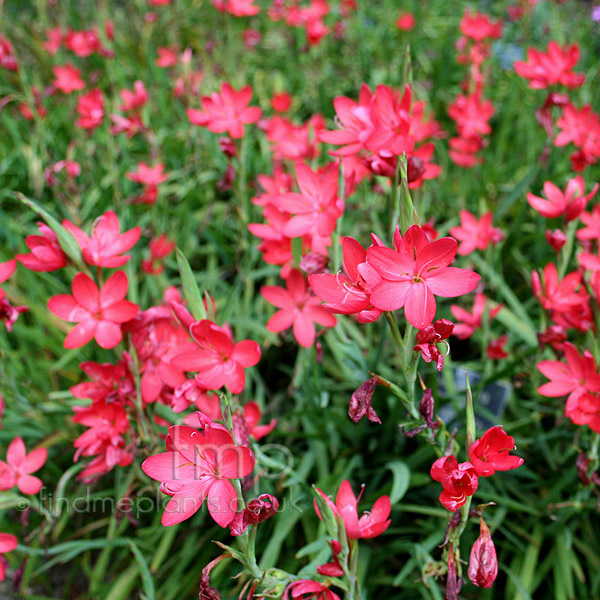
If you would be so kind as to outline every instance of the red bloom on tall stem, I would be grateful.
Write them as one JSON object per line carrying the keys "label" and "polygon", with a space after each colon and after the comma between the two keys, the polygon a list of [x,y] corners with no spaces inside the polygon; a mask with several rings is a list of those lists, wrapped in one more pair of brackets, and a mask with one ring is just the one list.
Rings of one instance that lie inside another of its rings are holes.
{"label": "red bloom on tall stem", "polygon": [[52,69],[55,79],[52,83],[54,87],[59,90],[64,94],[69,94],[75,91],[79,91],[85,89],[85,83],[81,77],[80,72],[77,68],[70,64],[67,64],[62,66],[58,65],[53,67]]}
{"label": "red bloom on tall stem", "polygon": [[302,347],[312,347],[315,337],[315,322],[325,327],[334,327],[337,322],[336,317],[322,307],[319,299],[311,294],[304,277],[298,269],[293,269],[286,280],[286,289],[276,286],[262,286],[261,295],[268,301],[280,309],[270,318],[267,324],[267,330],[274,332],[279,332],[293,326],[294,337]]}
{"label": "red bloom on tall stem", "polygon": [[78,348],[86,344],[93,339],[103,348],[112,348],[119,344],[122,338],[121,325],[135,317],[139,310],[137,305],[124,299],[127,293],[128,281],[126,274],[121,271],[117,271],[107,280],[100,290],[92,279],[84,273],[78,273],[74,278],[72,284],[73,295],[59,295],[51,297],[48,302],[48,307],[51,312],[60,318],[69,322],[77,323],[66,336],[63,346],[68,349]]}
{"label": "red bloom on tall stem", "polygon": [[[348,480],[344,480],[338,490],[335,503],[320,490],[317,490],[327,503],[333,512],[343,520],[347,535],[349,539],[357,539],[377,537],[385,531],[391,523],[389,517],[391,510],[391,504],[389,496],[385,495],[376,500],[371,511],[365,512],[359,519],[358,514],[358,503],[362,494],[362,489],[357,499]],[[322,516],[317,511],[320,519]]]}
{"label": "red bloom on tall stem", "polygon": [[460,509],[465,503],[468,497],[473,495],[478,487],[478,475],[476,470],[470,462],[464,462],[459,464],[454,456],[450,455],[439,458],[433,463],[430,473],[432,478],[442,484],[443,490],[439,498],[442,505],[448,510],[454,512]]}
{"label": "red bloom on tall stem", "polygon": [[186,371],[198,371],[195,378],[201,387],[208,390],[215,390],[225,386],[232,394],[238,394],[243,391],[246,379],[244,369],[256,365],[260,359],[261,353],[259,345],[255,342],[250,340],[243,340],[234,344],[229,333],[208,319],[193,323],[190,327],[190,334],[200,349],[192,349],[178,354],[171,359],[171,364]]}
{"label": "red bloom on tall stem", "polygon": [[141,228],[137,226],[121,234],[119,220],[116,214],[112,211],[108,211],[96,220],[92,228],[90,237],[68,220],[63,221],[63,226],[72,233],[82,250],[82,257],[88,264],[108,268],[115,268],[123,266],[130,259],[129,255],[120,255],[135,246],[141,235]]}
{"label": "red bloom on tall stem", "polygon": [[458,255],[467,255],[471,253],[475,250],[484,250],[491,244],[495,244],[501,241],[504,237],[503,232],[499,229],[492,226],[493,215],[492,211],[486,212],[479,220],[473,214],[466,210],[460,210],[461,225],[450,229],[449,233],[457,239],[460,243],[458,250]]}
{"label": "red bloom on tall stem", "polygon": [[532,271],[532,286],[535,297],[539,300],[541,305],[548,310],[554,310],[560,312],[564,312],[568,311],[574,307],[582,307],[587,304],[589,298],[582,284],[582,277],[580,272],[573,272],[568,274],[561,280],[559,280],[557,267],[552,263],[548,263],[544,269],[541,278],[537,271]]}
{"label": "red bloom on tall stem", "polygon": [[59,243],[55,232],[50,227],[40,222],[37,224],[41,235],[30,235],[25,238],[25,242],[30,250],[30,254],[18,254],[15,258],[25,266],[29,270],[40,272],[51,272],[65,267],[67,263],[66,257]]}
{"label": "red bloom on tall stem", "polygon": [[406,319],[415,327],[421,330],[433,321],[436,311],[436,303],[435,296],[454,297],[468,293],[476,287],[480,279],[480,275],[468,270],[449,266],[456,254],[458,245],[455,239],[447,237],[430,242],[423,230],[414,224],[402,238],[399,234],[395,250],[384,247],[370,247],[367,251],[367,262],[375,269],[383,280],[372,288],[371,299],[374,306],[381,310],[392,311],[404,307]]}
{"label": "red bloom on tall stem", "polygon": [[172,497],[165,508],[162,518],[162,525],[169,526],[182,522],[197,512],[206,498],[208,510],[215,521],[222,527],[227,527],[235,518],[237,506],[237,494],[231,480],[245,477],[251,473],[254,468],[255,460],[251,450],[243,446],[236,446],[231,435],[226,428],[201,417],[202,432],[186,425],[170,427],[166,442],[167,452],[150,457],[143,462],[142,469],[148,476],[161,482],[160,490]]}
{"label": "red bloom on tall stem", "polygon": [[10,490],[16,485],[23,494],[37,494],[43,486],[43,482],[39,478],[32,475],[44,465],[47,459],[47,448],[36,448],[27,454],[25,445],[21,437],[16,437],[10,442],[6,456],[6,462],[0,460],[0,490]]}
{"label": "red bloom on tall stem", "polygon": [[212,133],[221,133],[228,132],[229,136],[235,139],[243,138],[244,132],[244,125],[254,123],[261,117],[261,108],[248,106],[252,95],[252,89],[249,85],[236,92],[230,84],[226,82],[222,86],[219,93],[215,92],[209,96],[202,97],[202,110],[187,108],[188,119],[193,124],[207,127]]}
{"label": "red bloom on tall stem", "polygon": [[[451,305],[450,310],[454,318],[458,321],[455,325],[453,331],[453,335],[460,339],[466,339],[472,336],[475,331],[482,326],[482,320],[486,309],[487,299],[483,293],[477,293],[473,305],[471,313],[457,305]],[[488,318],[491,322],[504,306],[501,304],[489,310]]]}
{"label": "red bloom on tall stem", "polygon": [[104,99],[101,90],[97,89],[93,89],[86,94],[79,96],[76,108],[79,117],[75,123],[79,128],[91,130],[101,125],[104,117]]}
{"label": "red bloom on tall stem", "polygon": [[[360,273],[359,266],[363,269],[368,269],[367,252],[357,241],[350,237],[345,237],[342,241],[343,263],[345,273],[327,273],[310,275],[308,281],[314,293],[326,303],[322,306],[333,313],[344,314],[357,314],[359,323],[373,322],[380,317],[381,311],[373,307],[370,298],[370,287]],[[379,276],[371,267],[372,275],[369,279],[372,284],[380,280]]]}
{"label": "red bloom on tall stem", "polygon": [[480,477],[488,477],[492,475],[497,471],[505,471],[515,469],[523,464],[524,459],[508,454],[516,447],[513,437],[506,433],[501,425],[492,427],[485,432],[481,438],[474,441],[469,450],[469,456],[471,463],[475,468]]}
{"label": "red bloom on tall stem", "polygon": [[555,218],[560,216],[564,216],[566,222],[572,221],[580,215],[585,209],[588,202],[598,193],[599,186],[597,182],[588,194],[585,194],[585,183],[582,176],[578,176],[569,180],[564,192],[559,189],[556,185],[549,181],[545,182],[543,188],[546,199],[538,197],[530,193],[527,194],[527,199],[530,205],[544,217],[549,218]]}
{"label": "red bloom on tall stem", "polygon": [[572,89],[580,86],[584,83],[585,75],[571,71],[578,61],[580,56],[579,46],[575,43],[570,46],[565,45],[562,49],[555,40],[550,40],[546,53],[530,47],[527,51],[527,61],[516,61],[514,65],[516,72],[522,77],[529,80],[530,87],[534,89],[543,89],[559,84]]}

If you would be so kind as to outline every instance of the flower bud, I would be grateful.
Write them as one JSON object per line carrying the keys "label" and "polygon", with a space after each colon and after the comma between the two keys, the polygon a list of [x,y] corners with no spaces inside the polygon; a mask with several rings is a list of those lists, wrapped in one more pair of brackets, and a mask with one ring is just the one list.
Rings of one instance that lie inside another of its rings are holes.
{"label": "flower bud", "polygon": [[365,381],[352,395],[349,407],[349,415],[353,422],[358,422],[366,415],[369,420],[376,423],[381,423],[381,421],[371,405],[372,397],[378,381],[377,378],[372,378]]}
{"label": "flower bud", "polygon": [[490,588],[496,579],[498,571],[498,566],[496,553],[494,545],[490,535],[489,529],[482,517],[480,521],[480,535],[474,544],[471,550],[468,571],[468,576],[471,582],[476,586],[484,588]]}

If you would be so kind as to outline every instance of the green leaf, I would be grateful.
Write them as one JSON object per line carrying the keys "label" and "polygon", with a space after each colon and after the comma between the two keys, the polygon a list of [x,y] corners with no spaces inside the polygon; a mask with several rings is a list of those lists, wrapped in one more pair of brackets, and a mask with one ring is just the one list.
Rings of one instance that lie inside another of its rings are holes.
{"label": "green leaf", "polygon": [[390,493],[390,500],[392,505],[396,503],[403,498],[410,484],[410,470],[406,463],[399,461],[394,461],[386,464],[386,468],[390,469],[393,474],[393,482],[392,489]]}
{"label": "green leaf", "polygon": [[139,548],[132,540],[128,540],[129,546],[139,566],[144,592],[148,599],[149,600],[155,600],[155,590],[151,572],[145,559]]}
{"label": "green leaf", "polygon": [[188,302],[190,310],[195,319],[199,320],[203,319],[207,319],[207,314],[202,300],[202,296],[195,279],[189,263],[179,248],[176,248],[176,256],[185,298]]}

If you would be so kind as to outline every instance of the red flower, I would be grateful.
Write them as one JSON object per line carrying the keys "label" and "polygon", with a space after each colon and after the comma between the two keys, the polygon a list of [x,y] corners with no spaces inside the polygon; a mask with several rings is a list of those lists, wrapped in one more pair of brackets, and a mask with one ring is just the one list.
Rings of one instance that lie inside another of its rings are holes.
{"label": "red flower", "polygon": [[[16,269],[17,263],[15,259],[10,260],[5,262],[0,263],[0,284],[3,283],[10,278]],[[3,297],[3,293],[4,292],[0,291],[0,297]]]}
{"label": "red flower", "polygon": [[378,319],[381,314],[380,310],[373,307],[370,298],[370,287],[361,274],[361,268],[365,273],[370,272],[368,278],[371,284],[378,283],[380,278],[376,271],[367,263],[367,252],[357,241],[350,237],[346,237],[342,239],[343,262],[345,274],[339,273],[335,274],[327,273],[310,275],[308,279],[313,292],[326,303],[323,307],[331,312],[342,314],[358,314],[358,322],[363,323],[372,322]]}
{"label": "red flower", "polygon": [[413,14],[409,12],[400,13],[395,22],[395,26],[402,31],[408,31],[414,28],[416,24],[416,20]]}
{"label": "red flower", "polygon": [[96,52],[99,52],[104,55],[108,55],[111,53],[103,48],[100,40],[96,31],[92,30],[73,31],[69,30],[65,38],[65,44],[66,48],[72,51],[77,57],[86,57]]}
{"label": "red flower", "polygon": [[101,90],[97,89],[93,89],[86,94],[79,96],[76,109],[79,116],[75,125],[84,129],[93,129],[101,125],[104,117],[104,100]]}
{"label": "red flower", "polygon": [[591,240],[600,240],[600,205],[596,204],[592,207],[592,213],[585,212],[581,213],[580,220],[584,223],[585,227],[577,231],[576,236],[580,241]]}
{"label": "red flower", "polygon": [[117,271],[106,282],[100,290],[90,277],[82,273],[75,275],[72,284],[73,295],[57,295],[48,300],[48,309],[61,319],[78,324],[67,334],[63,346],[68,349],[77,348],[87,344],[93,337],[102,348],[113,348],[123,339],[120,324],[128,321],[135,317],[139,310],[137,305],[124,299],[127,293],[128,281],[126,274],[121,271]]}
{"label": "red flower", "polygon": [[554,251],[558,254],[567,242],[567,238],[564,232],[558,228],[553,231],[547,229],[545,233],[545,238],[548,244],[552,247]]}
{"label": "red flower", "polygon": [[51,28],[46,30],[47,41],[42,44],[42,46],[52,57],[56,54],[62,45],[63,37],[60,27],[55,28]]}
{"label": "red flower", "polygon": [[573,142],[578,151],[571,155],[572,168],[576,171],[583,171],[588,165],[595,164],[600,156],[600,117],[594,113],[589,105],[583,106],[580,110],[570,104],[563,106],[562,114],[557,121],[557,125],[560,130],[554,141],[554,146],[561,147]]}
{"label": "red flower", "polygon": [[[468,339],[476,330],[482,326],[482,318],[485,312],[487,299],[483,293],[477,293],[472,308],[472,313],[456,305],[451,305],[450,309],[453,316],[459,322],[454,325],[453,334],[460,339]],[[499,312],[504,306],[501,304],[490,310],[488,316],[490,322]]]}
{"label": "red flower", "polygon": [[544,217],[549,218],[555,218],[564,215],[566,222],[572,221],[580,215],[585,209],[587,204],[596,194],[600,186],[596,183],[588,194],[585,194],[585,183],[582,176],[578,176],[569,180],[564,193],[555,185],[549,181],[545,182],[543,188],[547,200],[528,193],[527,198],[530,205]]}
{"label": "red flower", "polygon": [[136,80],[134,83],[134,90],[132,91],[125,89],[120,91],[120,95],[123,103],[119,108],[120,110],[125,112],[140,109],[145,105],[148,99],[148,93],[145,87],[144,82],[140,80]]}
{"label": "red flower", "polygon": [[221,388],[224,384],[232,394],[241,393],[245,386],[245,373],[243,369],[256,365],[260,359],[261,353],[259,345],[255,341],[245,340],[234,344],[229,333],[209,320],[204,320],[193,323],[190,327],[190,334],[200,349],[192,349],[178,354],[171,360],[171,364],[186,371],[198,371],[195,377],[199,385],[205,389],[214,390]]}
{"label": "red flower", "polygon": [[271,106],[273,110],[277,112],[284,113],[288,111],[292,103],[292,99],[291,95],[287,92],[283,92],[279,93],[275,93],[271,100]]}
{"label": "red flower", "polygon": [[45,224],[38,222],[37,225],[41,235],[30,235],[25,238],[25,242],[30,250],[30,254],[18,254],[15,258],[23,264],[27,269],[40,272],[51,272],[65,267],[67,263],[66,257],[61,247],[58,242],[55,232]]}
{"label": "red flower", "polygon": [[562,49],[555,40],[550,40],[546,53],[530,47],[527,51],[527,61],[516,61],[514,65],[516,72],[522,77],[530,81],[529,86],[534,89],[544,89],[558,84],[566,86],[571,89],[582,85],[586,75],[572,72],[573,68],[579,60],[580,53],[578,44],[566,45]]}
{"label": "red flower", "polygon": [[0,66],[8,70],[12,71],[16,71],[18,68],[18,64],[16,59],[14,55],[14,51],[13,47],[11,43],[8,39],[1,35],[0,36]]}
{"label": "red flower", "polygon": [[168,174],[164,173],[164,163],[159,163],[153,166],[151,166],[144,162],[140,162],[137,166],[137,171],[131,171],[126,174],[127,178],[137,183],[149,185],[158,185],[168,180]]}
{"label": "red flower", "polygon": [[284,593],[283,600],[289,600],[291,594],[292,600],[300,599],[309,600],[340,600],[340,597],[329,589],[327,585],[321,583],[313,580],[297,580],[287,586]]}
{"label": "red flower", "polygon": [[253,401],[249,401],[243,407],[244,415],[244,419],[246,423],[249,435],[253,436],[256,441],[258,441],[272,431],[275,427],[277,423],[276,419],[272,419],[267,425],[258,425],[262,415],[259,407],[257,403]]}
{"label": "red flower", "polygon": [[267,324],[267,329],[272,332],[279,332],[293,326],[294,335],[300,345],[306,347],[310,347],[314,344],[315,332],[314,322],[326,327],[334,327],[337,322],[336,317],[322,307],[318,298],[311,295],[303,276],[297,269],[293,269],[286,280],[286,289],[276,286],[262,286],[261,295],[268,301],[280,309],[270,318]]}
{"label": "red flower", "polygon": [[548,263],[544,269],[541,279],[537,271],[532,271],[532,286],[535,297],[539,300],[542,306],[548,310],[555,310],[559,312],[567,312],[575,307],[582,307],[587,305],[589,298],[582,284],[582,275],[578,272],[573,272],[568,274],[561,280],[558,279],[558,272],[556,266],[552,263]]}
{"label": "red flower", "polygon": [[508,340],[508,335],[501,335],[497,340],[491,340],[488,344],[486,351],[487,356],[493,360],[500,360],[508,357],[509,353],[504,349],[504,347]]}
{"label": "red flower", "polygon": [[176,48],[162,47],[157,47],[157,57],[155,63],[158,67],[163,68],[167,68],[176,65],[178,61]]}
{"label": "red flower", "polygon": [[[371,511],[365,512],[359,519],[357,505],[363,490],[357,499],[348,480],[344,480],[338,490],[335,504],[321,490],[317,490],[329,505],[334,514],[342,519],[349,539],[357,539],[377,537],[387,529],[391,523],[389,517],[391,510],[391,504],[389,496],[385,495],[376,500]],[[317,511],[320,519],[322,516]]]}
{"label": "red flower", "polygon": [[505,471],[515,469],[522,465],[524,461],[521,457],[513,456],[508,453],[516,448],[514,438],[506,433],[501,426],[495,426],[487,430],[480,439],[474,441],[469,450],[469,457],[472,464],[480,477],[488,477],[492,475],[497,471]]}
{"label": "red flower", "polygon": [[6,533],[0,533],[0,581],[3,581],[5,578],[5,561],[2,555],[12,551],[18,546],[18,540],[14,535]]}
{"label": "red flower", "polygon": [[537,363],[537,369],[551,381],[538,387],[538,391],[542,396],[555,397],[560,397],[568,394],[570,399],[586,394],[596,393],[600,392],[600,378],[592,354],[585,350],[581,356],[575,346],[569,342],[565,342],[564,347],[566,362],[546,360]]}
{"label": "red flower", "polygon": [[160,490],[164,493],[172,496],[166,507],[162,517],[162,524],[168,526],[183,522],[198,511],[206,497],[208,510],[215,521],[222,527],[227,527],[233,520],[236,514],[237,502],[237,494],[231,480],[245,477],[254,470],[255,460],[251,450],[243,446],[236,446],[230,433],[222,426],[201,417],[202,431],[186,426],[174,426],[170,428],[166,443],[167,452],[150,457],[143,462],[142,469],[148,476],[161,482]]}
{"label": "red flower", "polygon": [[115,268],[123,266],[130,259],[129,255],[120,256],[122,253],[132,248],[137,242],[141,234],[141,228],[137,226],[121,234],[119,221],[117,215],[112,211],[108,211],[95,221],[89,236],[68,220],[63,221],[63,226],[72,233],[82,250],[82,258],[89,264],[107,268]]}
{"label": "red flower", "polygon": [[495,113],[495,108],[490,100],[483,100],[481,91],[477,90],[468,96],[459,95],[449,107],[448,113],[451,118],[456,121],[457,130],[460,136],[468,139],[480,135],[486,135],[491,133],[491,128],[488,122]]}
{"label": "red flower", "polygon": [[442,505],[448,510],[454,512],[460,509],[465,503],[468,497],[473,495],[478,487],[478,475],[476,470],[470,462],[464,462],[459,464],[454,456],[450,455],[439,458],[433,463],[430,473],[433,479],[441,483],[444,489],[440,495],[439,499]]}
{"label": "red flower", "polygon": [[485,588],[491,588],[497,576],[498,570],[498,565],[495,547],[491,538],[489,529],[481,517],[480,524],[480,534],[476,541],[471,548],[468,570],[468,576],[470,580],[475,586]]}
{"label": "red flower", "polygon": [[63,66],[54,66],[52,69],[55,79],[52,83],[56,89],[60,90],[63,94],[69,94],[75,91],[79,91],[85,89],[85,83],[81,77],[80,72],[77,68],[70,64],[67,64]]}
{"label": "red flower", "polygon": [[214,93],[210,96],[201,97],[203,110],[187,108],[188,118],[192,124],[207,127],[212,133],[221,133],[228,132],[229,136],[236,140],[244,136],[244,125],[257,122],[261,115],[261,108],[248,106],[252,95],[252,89],[249,85],[243,88],[239,92],[235,91],[229,83],[223,83],[220,93]]}
{"label": "red flower", "polygon": [[480,42],[486,39],[498,39],[502,34],[503,25],[502,21],[492,21],[488,15],[478,12],[470,13],[472,12],[465,8],[459,27],[462,34],[466,37],[476,41]]}
{"label": "red flower", "polygon": [[417,344],[414,347],[414,351],[420,351],[423,359],[427,364],[435,360],[436,364],[437,370],[441,372],[445,356],[441,354],[436,345],[449,337],[452,333],[454,326],[452,322],[446,319],[440,319],[418,331],[416,335],[416,340]]}
{"label": "red flower", "polygon": [[496,244],[504,238],[503,232],[499,229],[492,226],[493,213],[490,211],[486,213],[478,220],[473,214],[466,210],[460,210],[461,225],[450,229],[449,233],[461,242],[458,251],[458,255],[467,255],[477,249],[484,250],[491,244]]}
{"label": "red flower", "polygon": [[16,485],[23,494],[37,494],[43,486],[43,482],[37,477],[30,475],[40,469],[45,463],[47,459],[47,448],[36,448],[27,454],[25,445],[21,437],[16,437],[10,443],[7,451],[6,462],[0,460],[0,490],[10,490]]}
{"label": "red flower", "polygon": [[75,462],[81,457],[96,456],[77,477],[87,483],[109,471],[116,466],[128,466],[133,460],[132,450],[125,448],[125,441],[122,435],[129,430],[130,426],[124,407],[118,402],[105,403],[104,399],[88,407],[74,407],[73,421],[88,428],[85,432],[78,437],[73,444],[77,450],[74,457]]}
{"label": "red flower", "polygon": [[458,247],[456,240],[448,237],[430,242],[419,226],[411,226],[404,236],[397,235],[396,250],[383,247],[370,247],[367,251],[367,261],[378,273],[383,280],[372,288],[371,301],[377,309],[392,311],[403,307],[408,322],[419,329],[423,329],[434,320],[436,309],[435,295],[446,297],[455,297],[471,292],[477,285],[481,277],[472,271],[448,266],[454,258]]}

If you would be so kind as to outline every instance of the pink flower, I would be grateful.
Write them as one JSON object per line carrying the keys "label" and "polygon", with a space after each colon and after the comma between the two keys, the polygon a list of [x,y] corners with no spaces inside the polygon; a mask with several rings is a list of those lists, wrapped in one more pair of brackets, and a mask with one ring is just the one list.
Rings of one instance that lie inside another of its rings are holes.
{"label": "pink flower", "polygon": [[47,459],[47,448],[36,448],[27,454],[25,445],[21,437],[16,437],[10,443],[7,451],[6,462],[0,460],[0,490],[10,490],[16,485],[23,494],[37,494],[43,486],[43,482],[37,477],[30,475],[42,468]]}
{"label": "pink flower", "polygon": [[370,286],[361,273],[361,268],[365,273],[369,273],[368,279],[371,285],[378,283],[381,279],[377,273],[367,262],[367,252],[357,241],[350,237],[344,237],[342,241],[343,263],[345,273],[327,273],[310,275],[308,279],[313,292],[326,303],[323,307],[333,313],[344,314],[357,314],[359,323],[373,322],[378,319],[381,314],[380,310],[373,307],[370,298]]}
{"label": "pink flower", "polygon": [[497,471],[506,471],[518,468],[523,464],[524,460],[517,456],[511,455],[508,453],[516,448],[514,438],[505,432],[500,424],[489,429],[478,439],[472,443],[469,452],[469,459],[480,477],[488,477],[492,475]]}
{"label": "pink flower", "polygon": [[56,54],[62,45],[63,37],[60,27],[55,28],[51,28],[46,30],[47,41],[42,44],[42,46],[52,57]]}
{"label": "pink flower", "polygon": [[[473,304],[472,311],[469,312],[457,305],[451,305],[450,310],[454,318],[458,321],[454,326],[453,335],[460,339],[466,339],[472,336],[476,329],[482,327],[482,320],[486,307],[487,299],[483,293],[477,293]],[[491,322],[504,306],[501,304],[489,310],[488,318]]]}
{"label": "pink flower", "polygon": [[461,225],[451,228],[449,233],[461,242],[458,249],[458,255],[467,255],[477,249],[484,250],[491,244],[495,244],[502,240],[504,236],[503,232],[499,229],[492,226],[493,213],[490,211],[486,213],[478,220],[473,214],[466,210],[460,210]]}
{"label": "pink flower", "polygon": [[0,533],[0,581],[3,581],[5,578],[5,560],[2,555],[12,551],[18,546],[18,542],[17,538],[13,535],[8,533]]}
{"label": "pink flower", "polygon": [[582,278],[581,273],[575,271],[566,275],[561,281],[558,277],[558,271],[556,267],[553,263],[548,263],[543,271],[542,277],[535,271],[532,272],[532,286],[535,297],[539,300],[541,305],[548,310],[555,310],[559,312],[566,312],[575,307],[582,307],[587,304],[589,298],[582,284]]}
{"label": "pink flower", "polygon": [[136,80],[134,83],[134,90],[132,91],[125,89],[120,91],[120,95],[122,99],[123,103],[119,108],[120,110],[125,112],[140,109],[145,105],[148,99],[148,93],[145,87],[144,82],[140,80]]}
{"label": "pink flower", "polygon": [[409,323],[421,330],[433,321],[436,311],[436,295],[444,297],[455,297],[471,292],[477,285],[481,277],[472,271],[448,266],[455,257],[458,245],[455,239],[447,237],[430,242],[421,228],[415,225],[410,227],[403,237],[398,233],[396,237],[396,250],[383,247],[370,247],[367,251],[367,261],[378,273],[383,280],[372,288],[371,301],[377,309],[391,311],[404,307],[405,315]]}
{"label": "pink flower", "polygon": [[206,498],[210,515],[222,527],[227,527],[235,518],[237,506],[237,494],[230,480],[244,477],[250,474],[254,468],[255,460],[251,450],[243,446],[236,446],[231,435],[223,426],[210,421],[199,415],[203,427],[201,432],[189,426],[174,426],[170,428],[166,443],[167,452],[150,457],[143,462],[142,469],[148,476],[161,482],[160,490],[164,493],[172,496],[166,507],[162,517],[162,525],[169,526],[182,522],[197,512]]}
{"label": "pink flower", "polygon": [[522,77],[530,81],[529,86],[534,89],[544,89],[558,84],[566,86],[571,89],[582,85],[585,79],[585,74],[571,72],[578,61],[580,54],[579,46],[575,43],[570,46],[566,45],[562,49],[555,40],[551,40],[548,45],[546,53],[533,48],[527,49],[527,61],[516,61],[514,65],[516,72]]}
{"label": "pink flower", "polygon": [[261,108],[248,106],[252,95],[252,89],[249,85],[236,92],[229,83],[223,83],[220,93],[214,93],[210,96],[201,97],[203,110],[187,108],[187,113],[191,123],[197,125],[207,127],[212,133],[221,133],[228,132],[229,136],[237,140],[244,136],[244,125],[257,122],[261,115]]}
{"label": "pink flower", "polygon": [[141,234],[141,228],[137,226],[121,234],[119,221],[117,215],[112,211],[108,211],[94,222],[90,237],[68,220],[63,221],[63,226],[72,233],[82,250],[83,259],[89,264],[107,268],[115,268],[123,266],[130,259],[129,255],[120,256],[122,253],[132,248],[137,242]]}
{"label": "pink flower", "polygon": [[76,109],[79,116],[76,122],[77,127],[91,130],[101,125],[104,117],[104,100],[101,90],[97,89],[93,89],[86,94],[79,96]]}
{"label": "pink flower", "polygon": [[164,163],[159,163],[153,166],[151,166],[144,162],[140,162],[137,166],[137,171],[129,171],[126,175],[129,180],[142,184],[149,185],[158,185],[163,183],[168,180],[169,175],[164,172]]}
{"label": "pink flower", "polygon": [[336,317],[322,307],[318,298],[311,295],[303,276],[297,269],[293,269],[286,280],[286,289],[276,286],[262,286],[261,295],[268,301],[280,309],[268,320],[267,329],[272,332],[279,332],[293,326],[294,335],[300,345],[304,347],[310,347],[314,344],[315,332],[315,322],[325,327],[334,327],[337,322]]}
{"label": "pink flower", "polygon": [[74,278],[72,284],[73,295],[57,295],[49,299],[48,307],[51,312],[60,318],[69,322],[77,323],[66,336],[63,346],[68,349],[77,348],[87,344],[93,337],[102,348],[112,348],[119,344],[122,338],[120,324],[128,321],[135,317],[139,310],[137,305],[124,299],[127,293],[128,281],[126,274],[121,271],[116,271],[106,282],[100,291],[92,279],[84,273],[78,273]]}
{"label": "pink flower", "polygon": [[594,358],[586,349],[581,355],[573,344],[565,341],[564,348],[566,362],[546,360],[540,362],[536,365],[539,371],[550,380],[538,388],[538,392],[543,396],[554,397],[569,396],[569,401],[585,394],[594,394],[600,392],[600,374],[598,374]]}
{"label": "pink flower", "polygon": [[281,196],[277,203],[277,208],[294,214],[283,227],[283,235],[290,237],[297,237],[307,234],[315,234],[321,236],[328,236],[334,231],[337,220],[342,213],[344,206],[342,201],[338,196],[338,175],[337,170],[329,169],[323,173],[316,172],[304,163],[297,163],[296,168],[296,176],[300,193],[289,192]]}
{"label": "pink flower", "polygon": [[79,91],[85,89],[85,83],[81,77],[80,72],[77,68],[70,64],[67,64],[63,66],[54,66],[52,69],[55,79],[53,82],[54,87],[65,94],[69,94],[75,91]]}
{"label": "pink flower", "polygon": [[27,269],[40,272],[51,272],[65,267],[67,263],[66,257],[58,241],[55,233],[50,227],[40,222],[37,224],[41,235],[30,235],[25,238],[25,242],[30,250],[30,254],[22,254],[16,255],[16,259],[22,263]]}
{"label": "pink flower", "polygon": [[[16,269],[17,263],[15,259],[10,260],[5,262],[0,263],[0,284],[3,283],[10,278]],[[4,296],[0,291],[0,297]]]}
{"label": "pink flower", "polygon": [[257,403],[253,401],[249,401],[243,407],[244,415],[244,419],[246,423],[249,435],[251,435],[257,441],[258,441],[272,431],[275,427],[277,423],[276,419],[272,419],[267,425],[258,425],[262,415],[259,407]]}
{"label": "pink flower", "polygon": [[225,386],[233,394],[241,393],[245,386],[245,373],[243,369],[256,365],[260,359],[261,353],[259,345],[255,342],[250,340],[244,340],[234,344],[229,333],[223,328],[218,326],[210,320],[204,320],[193,323],[190,327],[190,334],[200,349],[191,349],[174,356],[170,363],[176,367],[188,371],[198,371],[195,377],[199,385],[204,389],[215,390]]}
{"label": "pink flower", "polygon": [[155,61],[156,65],[161,68],[167,68],[176,65],[178,60],[177,55],[177,49],[166,47],[157,47],[157,53],[158,55]]}
{"label": "pink flower", "polygon": [[544,217],[549,218],[555,218],[564,215],[566,223],[576,218],[584,211],[587,204],[596,194],[600,186],[596,183],[588,194],[585,194],[585,183],[582,176],[578,176],[569,180],[564,193],[555,185],[549,181],[545,182],[543,188],[546,199],[538,197],[530,193],[527,194],[527,198],[530,205]]}
{"label": "pink flower", "polygon": [[[348,480],[344,480],[338,490],[335,504],[321,490],[317,490],[327,503],[335,515],[342,519],[349,539],[373,538],[383,533],[391,523],[389,517],[391,510],[391,504],[389,496],[385,495],[377,499],[371,511],[365,512],[359,519],[357,505],[363,490],[357,499]],[[320,519],[322,516],[317,511]]]}

